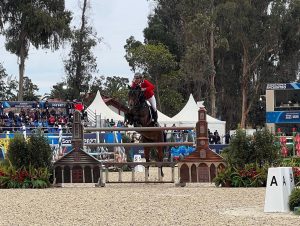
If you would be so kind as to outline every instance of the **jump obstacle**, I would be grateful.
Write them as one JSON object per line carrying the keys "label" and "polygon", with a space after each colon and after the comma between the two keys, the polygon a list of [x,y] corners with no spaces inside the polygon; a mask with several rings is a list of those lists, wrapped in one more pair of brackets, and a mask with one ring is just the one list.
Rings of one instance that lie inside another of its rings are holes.
{"label": "jump obstacle", "polygon": [[[208,140],[206,114],[206,110],[200,107],[198,116],[199,120],[196,125],[196,142],[167,142],[145,143],[103,143],[83,144],[83,135],[84,131],[88,132],[119,131],[134,131],[138,132],[143,131],[185,130],[194,130],[194,127],[134,127],[130,128],[126,127],[108,128],[84,128],[80,119],[80,112],[76,111],[74,114],[74,119],[72,129],[72,142],[73,150],[54,163],[54,183],[58,184],[65,183],[97,183],[97,186],[105,186],[105,183],[175,183],[175,166],[178,165],[178,180],[180,183],[193,182],[211,182],[213,178],[217,173],[217,169],[225,167],[225,163],[222,157],[212,151],[208,147]],[[120,163],[116,162],[106,162],[100,161],[91,155],[83,151],[83,145],[90,147],[114,147],[118,146],[129,147],[136,146],[147,147],[170,146],[178,146],[182,145],[191,146],[195,146],[196,150],[179,162],[124,162]],[[143,181],[136,181],[134,167],[140,165],[145,166],[145,177]],[[172,172],[172,176],[171,180],[163,181],[160,171],[161,167],[170,167]],[[149,180],[148,175],[148,170],[150,166],[154,166],[158,168],[158,180]],[[132,174],[131,181],[122,181],[122,174],[124,166],[131,168]],[[117,181],[109,181],[109,170],[111,167],[118,168],[119,176]]]}

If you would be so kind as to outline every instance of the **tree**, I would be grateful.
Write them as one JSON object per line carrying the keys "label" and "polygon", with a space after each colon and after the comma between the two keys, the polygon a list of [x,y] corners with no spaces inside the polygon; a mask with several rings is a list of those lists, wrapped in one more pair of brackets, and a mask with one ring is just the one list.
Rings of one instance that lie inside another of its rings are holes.
{"label": "tree", "polygon": [[[241,111],[241,127],[245,129],[248,114],[251,108],[253,102],[257,96],[261,87],[264,76],[268,76],[262,73],[260,62],[266,57],[269,59],[273,59],[271,56],[275,54],[274,50],[276,49],[278,40],[278,25],[273,17],[278,18],[283,15],[280,13],[274,12],[272,6],[269,10],[270,3],[275,1],[266,0],[262,1],[235,0],[233,1],[227,1],[218,5],[218,19],[219,27],[221,27],[223,34],[229,41],[230,50],[240,55],[241,70],[240,75],[241,96],[242,100]],[[272,61],[268,63],[274,63]]]}
{"label": "tree", "polygon": [[167,74],[163,74],[159,80],[160,88],[161,111],[163,112],[170,117],[176,115],[183,107],[185,103],[182,94],[177,91],[179,86],[180,86],[180,76],[179,71],[173,71]]}
{"label": "tree", "polygon": [[284,15],[280,17],[276,17],[277,21],[276,21],[279,26],[281,32],[280,33],[276,56],[277,58],[278,65],[277,69],[275,73],[277,81],[287,80],[288,81],[294,81],[295,77],[300,70],[299,66],[300,58],[300,35],[299,31],[300,17],[300,0],[291,0],[286,4],[282,6],[282,4],[276,4],[273,8],[280,14]]}
{"label": "tree", "polygon": [[94,77],[91,83],[90,89],[90,93],[97,93],[98,90],[101,94],[102,93],[104,88],[105,77],[103,76],[96,76],[98,77]]}
{"label": "tree", "polygon": [[92,27],[88,26],[88,22],[86,14],[88,7],[88,1],[84,0],[82,9],[81,18],[81,24],[80,28],[73,31],[73,35],[71,47],[71,51],[69,54],[68,59],[64,61],[65,65],[65,70],[67,75],[67,79],[66,79],[69,91],[69,99],[79,99],[81,92],[87,93],[89,90],[89,84],[92,78],[93,73],[97,72],[97,67],[96,58],[91,51],[97,44],[101,39],[97,38],[96,32],[94,32]]}
{"label": "tree", "polygon": [[50,48],[54,50],[58,49],[63,40],[69,37],[69,25],[71,21],[71,13],[65,10],[64,0],[18,0],[14,1],[2,1],[2,23],[4,24],[2,33],[6,36],[6,49],[17,56],[19,59],[19,89],[18,100],[23,100],[23,86],[25,67],[25,61],[28,56],[30,44],[36,48]]}
{"label": "tree", "polygon": [[16,92],[17,84],[18,84],[16,80],[12,79],[12,76],[8,76],[5,69],[1,63],[0,64],[0,99],[3,100],[15,100],[16,98]]}
{"label": "tree", "polygon": [[66,86],[65,82],[59,82],[52,86],[50,97],[52,98],[56,98],[64,100],[68,100],[71,95],[69,94],[70,90],[65,87]]}
{"label": "tree", "polygon": [[24,100],[27,101],[35,101],[39,100],[39,97],[35,92],[39,90],[38,86],[32,83],[31,79],[27,78],[29,77],[24,77],[24,83],[23,81],[24,91]]}
{"label": "tree", "polygon": [[127,100],[128,88],[127,89],[129,81],[128,78],[124,78],[116,76],[112,76],[114,77],[108,77],[107,76],[106,81],[104,84],[103,94],[104,94],[112,98],[113,98],[117,99],[120,103],[125,104],[126,104]]}
{"label": "tree", "polygon": [[156,88],[157,93],[158,109],[161,110],[160,93],[159,84],[158,82],[162,75],[162,74],[166,74],[176,68],[176,63],[174,57],[164,45],[160,43],[156,44],[137,45],[137,48],[134,44],[137,42],[133,42],[129,38],[125,47],[127,54],[126,53],[127,58],[126,58],[133,70],[140,70],[149,75],[150,78],[154,81]]}

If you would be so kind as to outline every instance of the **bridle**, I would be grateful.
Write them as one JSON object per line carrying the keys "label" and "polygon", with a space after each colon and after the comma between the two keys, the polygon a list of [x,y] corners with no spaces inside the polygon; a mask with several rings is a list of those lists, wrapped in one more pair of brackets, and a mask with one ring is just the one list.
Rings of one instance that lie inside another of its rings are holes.
{"label": "bridle", "polygon": [[[139,122],[140,118],[142,115],[141,111],[142,112],[146,111],[143,109],[147,109],[147,111],[149,107],[145,99],[144,93],[139,86],[135,88],[130,88],[128,98],[129,111],[128,115],[130,115],[133,117],[130,119],[134,120],[131,122]],[[149,123],[147,119],[147,121],[146,125],[148,126],[151,122],[151,118],[150,116]]]}
{"label": "bridle", "polygon": [[145,103],[146,105],[144,94],[141,90],[140,87],[136,87],[138,88],[132,89],[129,91],[129,96],[133,99],[134,99],[133,103],[130,107],[129,105],[130,110],[138,110],[144,107]]}

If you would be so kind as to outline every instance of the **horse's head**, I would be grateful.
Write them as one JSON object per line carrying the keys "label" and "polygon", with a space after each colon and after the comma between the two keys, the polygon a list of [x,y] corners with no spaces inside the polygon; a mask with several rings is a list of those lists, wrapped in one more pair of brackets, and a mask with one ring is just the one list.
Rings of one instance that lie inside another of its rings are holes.
{"label": "horse's head", "polygon": [[138,87],[132,88],[130,86],[128,96],[128,103],[129,109],[138,108],[145,102],[145,99],[144,94],[140,87],[141,86],[136,86]]}

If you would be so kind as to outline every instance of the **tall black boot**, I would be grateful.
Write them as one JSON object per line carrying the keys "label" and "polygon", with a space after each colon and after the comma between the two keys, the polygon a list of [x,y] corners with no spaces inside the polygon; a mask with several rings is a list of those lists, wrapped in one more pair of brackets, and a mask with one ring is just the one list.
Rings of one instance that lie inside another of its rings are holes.
{"label": "tall black boot", "polygon": [[158,114],[156,110],[154,113],[153,111],[153,116],[154,124],[157,125],[158,124],[157,120],[158,118]]}

